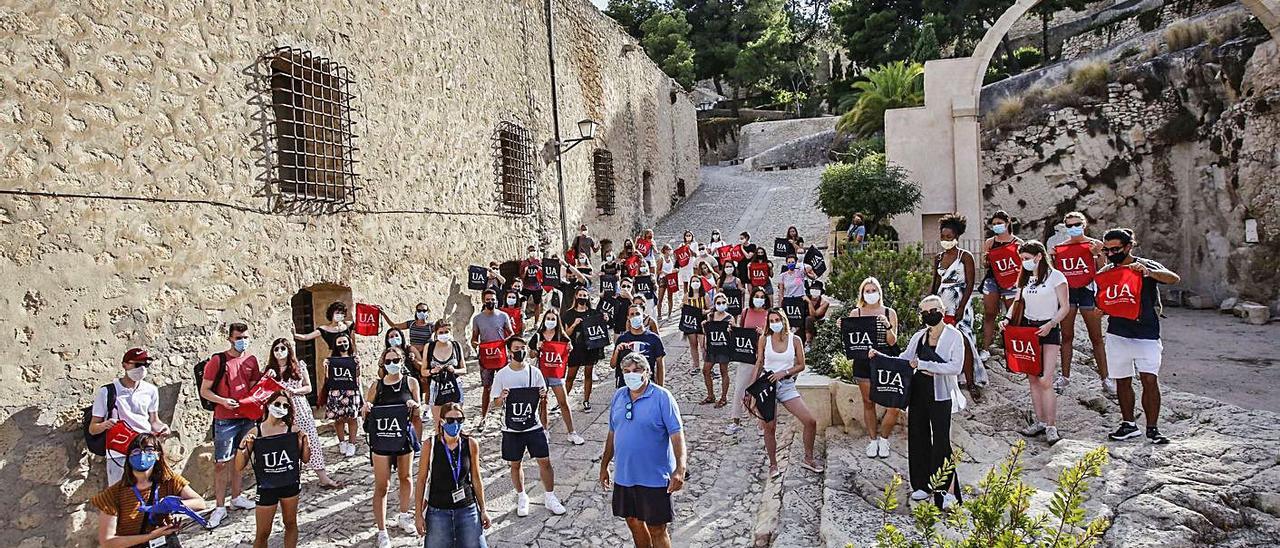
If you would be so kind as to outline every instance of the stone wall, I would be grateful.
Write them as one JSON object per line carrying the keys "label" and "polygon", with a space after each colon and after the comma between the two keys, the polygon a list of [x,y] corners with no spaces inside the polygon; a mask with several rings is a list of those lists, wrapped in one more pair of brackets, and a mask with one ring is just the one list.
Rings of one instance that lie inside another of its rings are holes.
{"label": "stone wall", "polygon": [[[1280,60],[1275,42],[1254,36],[1233,41],[1216,48],[1201,46],[1151,59],[1125,72],[1109,86],[1108,99],[1048,112],[1027,126],[984,131],[984,207],[987,212],[1005,208],[1019,221],[1018,231],[1023,237],[1047,238],[1064,213],[1078,209],[1090,216],[1095,238],[1108,226],[1134,227],[1140,244],[1136,252],[1162,261],[1182,274],[1185,287],[1215,299],[1234,295],[1265,302],[1275,300],[1280,282],[1280,202],[1276,182],[1280,167],[1275,145],[1280,139],[1280,80],[1275,69]],[[1246,243],[1245,219],[1257,219],[1260,242]]]}
{"label": "stone wall", "polygon": [[[93,524],[82,505],[103,483],[101,459],[89,459],[79,439],[80,410],[95,388],[119,373],[119,356],[130,346],[146,346],[162,357],[148,378],[162,388],[161,417],[176,430],[165,446],[180,471],[205,489],[210,468],[209,415],[196,405],[190,365],[226,345],[224,327],[241,319],[253,325],[251,352],[265,356],[270,340],[293,332],[289,297],[302,288],[384,305],[394,317],[408,317],[419,299],[459,322],[472,314],[472,295],[463,291],[465,264],[515,256],[529,243],[543,239],[558,248],[559,224],[554,166],[544,152],[537,161],[537,213],[527,217],[507,217],[496,212],[493,133],[500,120],[527,126],[538,149],[552,139],[544,21],[541,0],[342,3],[313,0],[295,2],[94,0],[84,2],[21,2],[0,7],[0,279],[0,332],[11,338],[0,350],[0,479],[12,509],[0,515],[0,545],[29,547],[86,545]],[[602,123],[598,138],[564,155],[568,223],[589,222],[598,236],[629,232],[668,212],[678,180],[691,192],[698,182],[695,109],[684,92],[640,51],[624,31],[585,0],[562,0],[555,18],[563,137],[576,137],[575,121],[589,117]],[[261,125],[248,71],[259,56],[282,44],[304,48],[349,67],[355,80],[360,188],[351,213],[290,217],[267,212],[255,133]],[[591,180],[592,148],[613,151],[618,214],[597,216]],[[373,339],[360,348],[372,360]]]}
{"label": "stone wall", "polygon": [[1167,1],[1156,9],[1130,12],[1122,18],[1094,26],[1086,31],[1066,39],[1062,42],[1062,57],[1068,59],[1074,58],[1130,39],[1155,29],[1165,27],[1183,19],[1195,17],[1208,13],[1226,4],[1235,4],[1239,7],[1238,3],[1219,0],[1196,0],[1194,1]]}
{"label": "stone wall", "polygon": [[743,125],[739,133],[739,158],[745,159],[792,140],[809,136],[834,129],[839,117],[827,116],[823,117],[757,122]]}

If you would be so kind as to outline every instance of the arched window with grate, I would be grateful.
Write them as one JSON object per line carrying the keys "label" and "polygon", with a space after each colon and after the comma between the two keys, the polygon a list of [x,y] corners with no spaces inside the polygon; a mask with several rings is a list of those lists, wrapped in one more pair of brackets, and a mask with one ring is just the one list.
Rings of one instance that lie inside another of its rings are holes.
{"label": "arched window with grate", "polygon": [[534,167],[534,149],[531,134],[526,128],[508,121],[502,121],[495,130],[493,141],[495,160],[495,177],[499,212],[514,215],[530,215],[534,210],[536,181]]}
{"label": "arched window with grate", "polygon": [[612,153],[606,149],[596,149],[593,154],[592,169],[595,196],[597,209],[601,215],[613,215],[616,209],[615,201],[616,189]]}

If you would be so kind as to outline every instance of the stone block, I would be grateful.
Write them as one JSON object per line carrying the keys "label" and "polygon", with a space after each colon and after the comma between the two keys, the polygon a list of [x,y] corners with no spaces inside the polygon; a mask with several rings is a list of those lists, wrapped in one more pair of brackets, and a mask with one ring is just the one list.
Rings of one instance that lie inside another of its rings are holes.
{"label": "stone block", "polygon": [[1232,313],[1235,307],[1238,302],[1238,299],[1234,297],[1229,298],[1225,299],[1219,304],[1219,311],[1225,313]]}
{"label": "stone block", "polygon": [[1212,299],[1206,296],[1192,293],[1188,293],[1185,297],[1186,307],[1194,309],[1211,309],[1215,307],[1215,305],[1212,301]]}
{"label": "stone block", "polygon": [[817,428],[821,430],[833,425],[833,401],[831,387],[835,382],[831,378],[821,375],[804,373],[797,378],[796,385],[805,403],[813,414],[817,422]]}
{"label": "stone block", "polygon": [[1243,319],[1251,324],[1258,325],[1264,325],[1269,322],[1271,315],[1271,311],[1267,306],[1256,303],[1246,303],[1241,306]]}

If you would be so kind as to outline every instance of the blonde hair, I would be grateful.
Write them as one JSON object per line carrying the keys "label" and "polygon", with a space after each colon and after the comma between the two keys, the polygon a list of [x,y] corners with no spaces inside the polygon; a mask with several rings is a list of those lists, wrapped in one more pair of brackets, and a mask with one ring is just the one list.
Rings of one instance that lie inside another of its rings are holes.
{"label": "blonde hair", "polygon": [[921,300],[919,304],[921,308],[925,307],[926,303],[936,302],[939,306],[945,313],[946,309],[946,304],[944,300],[938,295],[928,295]]}
{"label": "blonde hair", "polygon": [[1078,219],[1085,222],[1087,225],[1088,221],[1086,215],[1079,211],[1072,211],[1067,213],[1063,217],[1064,221],[1070,219]]}
{"label": "blonde hair", "polygon": [[860,283],[856,301],[859,308],[866,306],[866,304],[863,300],[863,294],[868,284],[872,285],[881,295],[880,304],[885,307],[888,307],[882,286],[878,279],[872,276],[869,276]]}

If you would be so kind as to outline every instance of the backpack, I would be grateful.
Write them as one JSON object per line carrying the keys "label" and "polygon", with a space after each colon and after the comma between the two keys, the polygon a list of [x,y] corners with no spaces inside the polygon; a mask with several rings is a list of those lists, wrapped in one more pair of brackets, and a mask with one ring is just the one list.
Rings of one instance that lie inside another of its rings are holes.
{"label": "backpack", "polygon": [[[106,438],[107,430],[97,434],[90,434],[89,427],[93,419],[92,408],[92,404],[83,409],[82,431],[86,446],[91,453],[101,456],[105,456],[106,450]],[[104,419],[110,418],[113,411],[116,411],[116,394],[115,383],[113,382],[103,386],[107,391],[106,409]]]}
{"label": "backpack", "polygon": [[221,352],[197,363],[193,368],[196,390],[201,405],[205,410],[212,411],[216,409],[217,405],[215,402],[205,399],[200,393],[200,388],[202,384],[206,365],[215,357],[219,358],[220,367],[213,380],[212,387],[216,388],[222,381],[226,371],[226,356]]}

